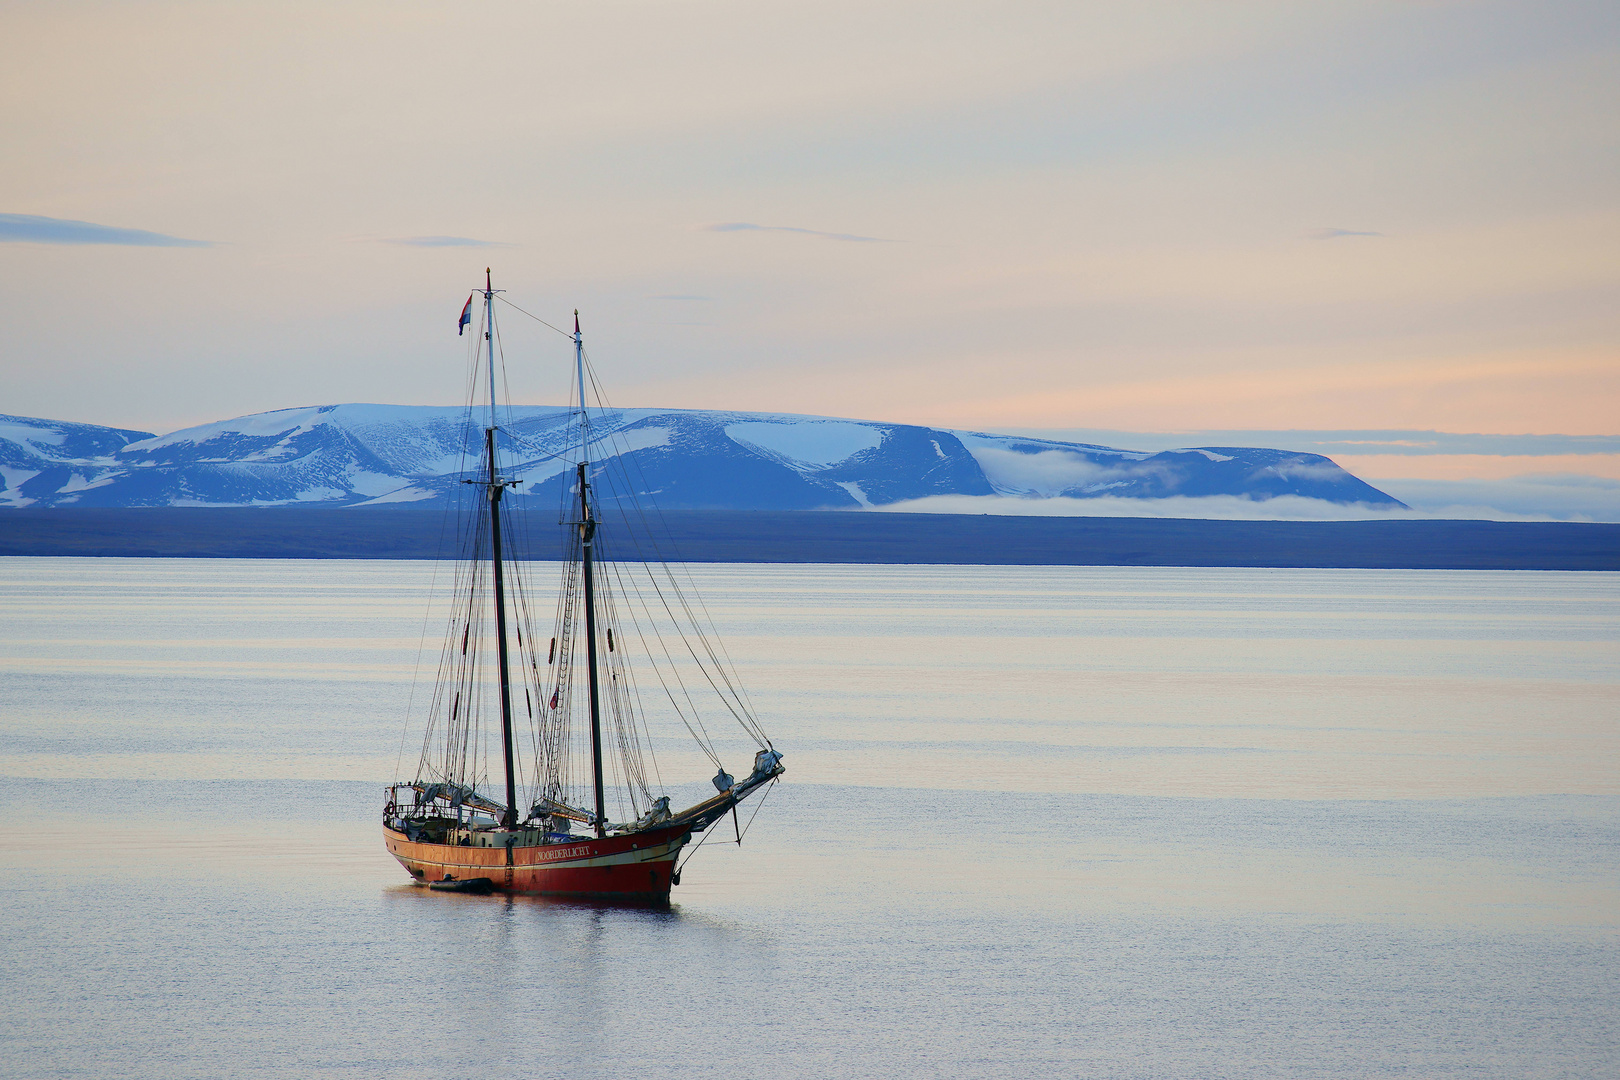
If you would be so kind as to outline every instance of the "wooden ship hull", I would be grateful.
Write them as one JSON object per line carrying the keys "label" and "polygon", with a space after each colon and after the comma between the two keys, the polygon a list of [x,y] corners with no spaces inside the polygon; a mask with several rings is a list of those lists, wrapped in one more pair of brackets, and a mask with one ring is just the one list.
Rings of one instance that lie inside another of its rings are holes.
{"label": "wooden ship hull", "polygon": [[[419,883],[488,881],[493,892],[660,903],[668,902],[677,855],[691,838],[691,824],[605,838],[581,837],[566,843],[537,843],[522,831],[474,834],[481,846],[412,841],[406,834],[384,826],[386,848]],[[504,841],[509,836],[515,841],[508,847]]]}

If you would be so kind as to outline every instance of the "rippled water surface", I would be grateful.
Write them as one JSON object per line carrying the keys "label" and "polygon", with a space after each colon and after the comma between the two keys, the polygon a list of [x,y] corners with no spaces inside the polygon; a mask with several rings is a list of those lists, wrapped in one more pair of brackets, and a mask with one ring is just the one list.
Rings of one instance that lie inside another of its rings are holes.
{"label": "rippled water surface", "polygon": [[[415,762],[401,738],[435,568],[408,562],[0,559],[0,1077],[893,1077],[1608,1077],[1620,1074],[1620,576],[1603,574],[842,566],[697,566],[691,572],[789,769],[739,846],[714,839],[694,857],[668,911],[430,894],[410,885],[379,842],[380,786]],[[680,796],[702,790],[704,761],[671,735],[657,740],[660,768]],[[752,747],[739,737],[725,745],[732,771],[747,771]]]}

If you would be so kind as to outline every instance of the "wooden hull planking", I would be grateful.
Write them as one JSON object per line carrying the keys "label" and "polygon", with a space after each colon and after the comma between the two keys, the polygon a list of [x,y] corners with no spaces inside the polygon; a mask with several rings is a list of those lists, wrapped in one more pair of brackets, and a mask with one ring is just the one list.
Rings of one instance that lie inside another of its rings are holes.
{"label": "wooden hull planking", "polygon": [[689,824],[602,839],[582,838],[576,843],[504,847],[473,847],[414,841],[384,825],[385,844],[390,852],[418,882],[488,878],[496,891],[508,893],[658,902],[668,901],[676,858],[691,836]]}

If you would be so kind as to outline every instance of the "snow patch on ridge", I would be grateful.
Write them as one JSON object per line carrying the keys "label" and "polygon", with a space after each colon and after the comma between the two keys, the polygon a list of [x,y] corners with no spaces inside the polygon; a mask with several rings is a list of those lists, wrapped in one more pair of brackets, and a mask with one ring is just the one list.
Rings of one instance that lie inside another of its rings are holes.
{"label": "snow patch on ridge", "polygon": [[859,483],[846,481],[834,481],[842,488],[854,498],[860,506],[872,509],[873,505],[865,494]]}
{"label": "snow patch on ridge", "polygon": [[346,478],[350,489],[359,494],[372,497],[383,496],[400,488],[399,478],[366,471],[356,470],[351,467]]}
{"label": "snow patch on ridge", "polygon": [[670,429],[661,427],[648,427],[619,431],[593,441],[588,448],[588,455],[593,461],[645,449],[666,446],[670,440]]}
{"label": "snow patch on ridge", "polygon": [[412,486],[406,486],[360,503],[352,505],[365,506],[393,503],[414,502],[434,498],[437,493]]}
{"label": "snow patch on ridge", "polygon": [[39,470],[26,470],[0,466],[0,479],[4,479],[4,489],[0,491],[0,504],[16,507],[23,507],[31,504],[36,500],[21,496],[20,489],[21,485],[39,474]]}
{"label": "snow patch on ridge", "polygon": [[84,491],[109,485],[119,478],[119,474],[110,474],[93,481],[90,480],[76,470],[71,475],[67,483],[57,489],[59,494],[64,494]]}
{"label": "snow patch on ridge", "polygon": [[327,421],[319,419],[320,409],[312,407],[273,411],[184,429],[165,435],[129,444],[123,450],[136,453],[186,444],[200,445],[222,435],[237,434],[260,437],[283,436],[290,438],[307,432]]}
{"label": "snow patch on ridge", "polygon": [[7,440],[21,444],[30,443],[43,446],[58,446],[64,444],[65,436],[60,431],[9,421],[0,421],[0,440]]}

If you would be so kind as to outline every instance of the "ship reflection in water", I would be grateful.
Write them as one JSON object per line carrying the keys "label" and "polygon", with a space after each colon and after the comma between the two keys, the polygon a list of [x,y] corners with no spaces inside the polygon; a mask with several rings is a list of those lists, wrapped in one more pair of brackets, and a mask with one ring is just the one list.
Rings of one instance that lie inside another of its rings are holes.
{"label": "ship reflection in water", "polygon": [[[1613,575],[948,567],[694,566],[692,573],[755,701],[793,751],[793,772],[737,843],[729,822],[707,832],[667,909],[527,897],[429,894],[377,841],[378,790],[400,767],[397,729],[434,568],[416,563],[0,559],[4,895],[2,1077],[683,1076],[721,1071],[824,1080],[872,1076],[1079,1077],[1604,1075],[1620,1056],[1620,798],[1616,794],[1620,583]],[[655,748],[676,807],[714,795],[701,758],[672,740]]]}

